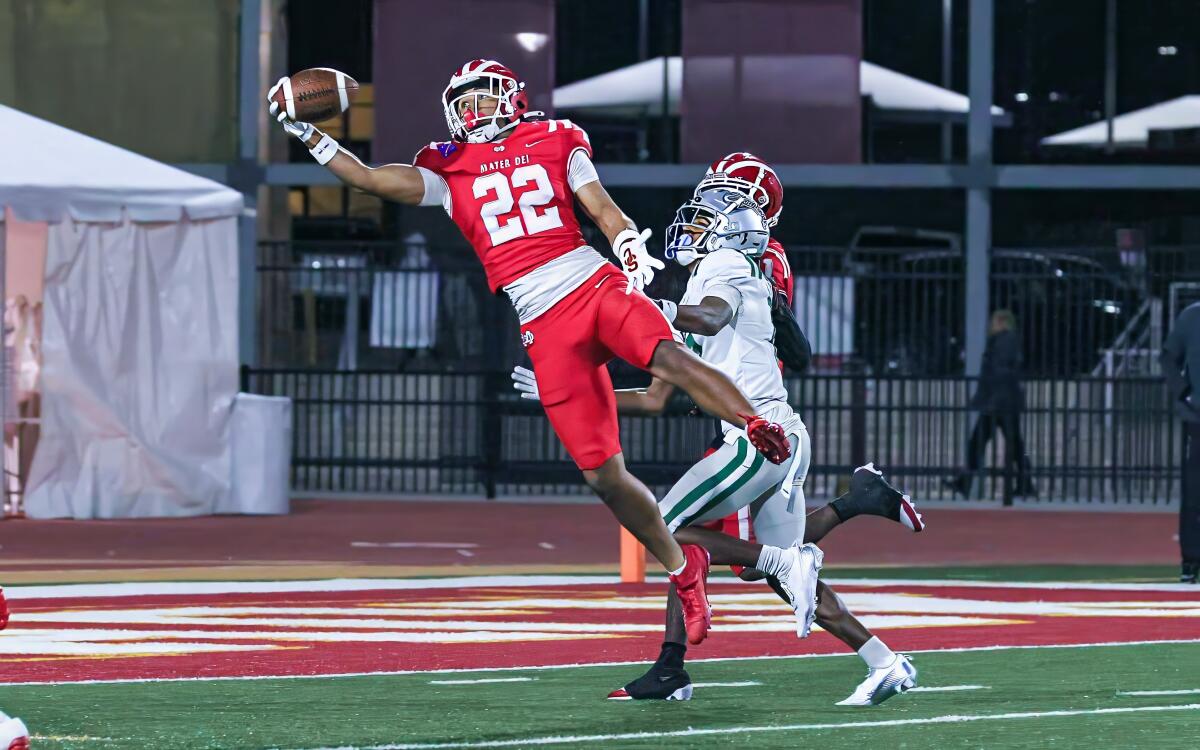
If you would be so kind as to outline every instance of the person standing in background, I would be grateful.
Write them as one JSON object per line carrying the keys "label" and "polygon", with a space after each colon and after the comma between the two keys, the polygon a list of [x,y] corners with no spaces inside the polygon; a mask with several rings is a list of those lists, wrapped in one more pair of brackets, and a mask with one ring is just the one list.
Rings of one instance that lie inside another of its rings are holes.
{"label": "person standing in background", "polygon": [[1014,496],[1036,497],[1036,490],[1029,475],[1029,461],[1026,455],[1020,428],[1020,417],[1025,405],[1021,376],[1023,361],[1021,342],[1016,329],[1015,315],[1009,310],[1000,308],[992,313],[988,338],[982,362],[979,385],[967,408],[981,412],[967,444],[967,469],[946,482],[945,486],[965,497],[969,495],[973,478],[982,464],[983,453],[998,427],[1003,432],[1005,440],[1005,462],[1007,469],[1005,485],[1005,502],[1009,503]]}
{"label": "person standing in background", "polygon": [[1176,412],[1184,426],[1182,469],[1182,483],[1179,536],[1182,560],[1180,581],[1186,583],[1197,583],[1200,576],[1200,302],[1189,305],[1183,310],[1175,322],[1165,342],[1161,356],[1161,364]]}

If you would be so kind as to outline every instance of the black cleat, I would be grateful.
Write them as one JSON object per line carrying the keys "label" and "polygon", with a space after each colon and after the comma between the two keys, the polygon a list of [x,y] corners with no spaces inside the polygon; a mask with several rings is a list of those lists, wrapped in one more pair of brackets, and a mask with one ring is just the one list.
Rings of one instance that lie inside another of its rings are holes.
{"label": "black cleat", "polygon": [[1186,562],[1182,564],[1180,578],[1181,583],[1195,584],[1200,582],[1200,563],[1192,562]]}
{"label": "black cleat", "polygon": [[879,470],[874,467],[873,463],[869,463],[856,469],[851,479],[849,498],[858,514],[878,515],[900,523],[914,532],[921,532],[925,527],[925,523],[910,497],[888,483]]}
{"label": "black cleat", "polygon": [[677,700],[681,701],[690,700],[693,691],[693,687],[687,671],[681,668],[669,668],[656,663],[643,675],[625,686],[610,693],[607,698],[611,700]]}

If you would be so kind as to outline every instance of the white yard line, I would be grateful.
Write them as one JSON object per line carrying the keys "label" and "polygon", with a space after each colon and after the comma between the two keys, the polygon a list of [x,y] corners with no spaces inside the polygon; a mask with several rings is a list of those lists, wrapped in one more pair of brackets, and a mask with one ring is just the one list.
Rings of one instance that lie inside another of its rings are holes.
{"label": "white yard line", "polygon": [[424,579],[368,578],[235,582],[213,581],[145,582],[24,586],[5,586],[5,595],[10,600],[45,598],[89,598],[93,597],[204,594],[328,592],[391,590],[415,590],[449,588],[533,587],[619,583],[619,578],[610,576],[484,576]]}
{"label": "white yard line", "polygon": [[493,678],[471,679],[449,680],[431,680],[428,684],[435,685],[464,685],[475,684],[498,683],[511,683],[536,681],[537,678],[525,677],[515,677],[511,678]]}
{"label": "white yard line", "polygon": [[[429,670],[405,670],[319,674],[252,676],[190,677],[123,679],[63,681],[0,682],[0,686],[58,686],[104,684],[229,681],[246,680],[298,680],[418,675],[486,673],[499,673],[576,668],[645,665],[645,660],[502,667],[455,668]],[[1200,639],[1178,639],[1174,640],[1150,640],[1101,643],[964,647],[904,650],[906,654],[979,652],[1033,649],[1066,649],[1178,644],[1200,644]],[[829,653],[767,656],[705,658],[690,660],[688,664],[768,660],[831,658],[842,658],[856,656],[852,653]]]}
{"label": "white yard line", "polygon": [[1116,695],[1123,696],[1157,696],[1180,695],[1200,694],[1200,689],[1182,689],[1178,690],[1158,690],[1136,691],[1118,691]]}
{"label": "white yard line", "polygon": [[383,548],[406,549],[472,549],[480,547],[477,543],[461,542],[384,542],[352,541],[349,546],[359,548]]}
{"label": "white yard line", "polygon": [[[512,587],[545,587],[619,584],[619,578],[612,576],[571,576],[555,575],[535,576],[510,575],[418,579],[374,578],[235,582],[215,581],[145,582],[9,586],[4,589],[9,600],[44,598],[82,598],[99,597],[196,594],[317,592]],[[1000,588],[1056,590],[1071,589],[1117,591],[1154,591],[1196,593],[1196,586],[1187,584],[1088,583],[1084,582],[993,582],[965,580],[832,578],[827,581],[833,585],[870,587],[874,588],[895,586],[928,588],[933,587]],[[736,578],[713,578],[709,584],[741,584]],[[651,578],[649,583],[665,583],[665,579]]]}
{"label": "white yard line", "polygon": [[[1072,589],[1106,591],[1150,591],[1196,593],[1197,589],[1194,584],[1168,583],[1114,583],[1062,581],[1054,582],[1016,582],[948,579],[944,580],[924,579],[841,578],[821,578],[831,585],[877,587],[895,586],[914,587],[1004,588],[1046,590]],[[710,583],[716,580],[733,580],[731,579],[711,579]]]}
{"label": "white yard line", "polygon": [[990,686],[978,685],[952,685],[950,686],[920,686],[909,689],[907,692],[950,692],[969,691],[990,689]]}
{"label": "white yard line", "polygon": [[1045,718],[1157,712],[1192,711],[1200,709],[1200,704],[1069,710],[970,715],[955,714],[923,718],[764,726],[742,726],[655,732],[637,732],[614,734],[537,737],[471,742],[420,743],[387,744],[357,748],[350,746],[335,748],[321,748],[317,750],[442,750],[476,748],[521,747],[544,745],[666,739],[759,733],[913,726],[922,726],[987,721],[1004,721]]}
{"label": "white yard line", "polygon": [[752,681],[742,681],[740,682],[719,682],[693,683],[693,688],[739,687],[744,687],[761,686],[762,682]]}

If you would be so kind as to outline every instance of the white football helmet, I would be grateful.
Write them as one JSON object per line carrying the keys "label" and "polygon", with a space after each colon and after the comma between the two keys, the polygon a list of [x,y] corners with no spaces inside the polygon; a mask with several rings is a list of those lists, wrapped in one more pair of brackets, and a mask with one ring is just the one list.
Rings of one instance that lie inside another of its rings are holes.
{"label": "white football helmet", "polygon": [[[478,143],[490,141],[519,123],[528,110],[528,98],[524,90],[525,85],[512,70],[500,63],[492,60],[475,59],[465,64],[454,72],[442,96],[444,113],[452,139],[459,142]],[[495,98],[497,102],[495,112],[486,116],[479,113],[480,98]],[[465,100],[468,106],[459,114],[460,106]]]}
{"label": "white football helmet", "polygon": [[667,229],[666,242],[666,256],[685,266],[689,265],[701,256],[720,249],[734,249],[754,259],[762,255],[769,241],[769,232],[763,212],[754,202],[739,192],[727,188],[714,187],[698,189],[694,196],[679,208],[673,222]]}

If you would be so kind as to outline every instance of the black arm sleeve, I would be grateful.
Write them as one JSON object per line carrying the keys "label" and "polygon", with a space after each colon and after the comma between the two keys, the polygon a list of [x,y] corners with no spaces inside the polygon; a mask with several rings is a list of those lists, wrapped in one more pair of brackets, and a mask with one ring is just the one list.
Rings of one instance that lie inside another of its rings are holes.
{"label": "black arm sleeve", "polygon": [[777,354],[787,368],[797,373],[802,373],[809,367],[812,357],[811,345],[799,325],[784,295],[777,293],[772,308],[772,319],[775,330],[775,346]]}

